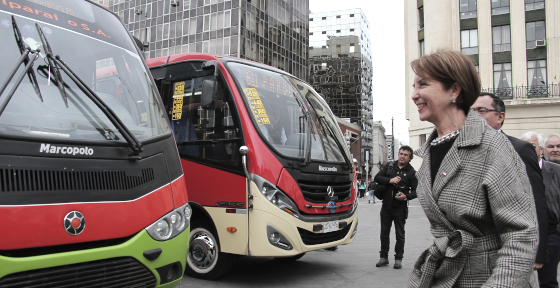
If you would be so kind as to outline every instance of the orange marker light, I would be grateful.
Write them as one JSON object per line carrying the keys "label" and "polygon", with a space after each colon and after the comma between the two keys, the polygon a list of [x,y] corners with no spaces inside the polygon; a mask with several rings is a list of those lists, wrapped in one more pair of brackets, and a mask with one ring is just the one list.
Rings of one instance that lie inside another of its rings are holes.
{"label": "orange marker light", "polygon": [[227,227],[227,231],[232,232],[230,233],[234,233],[238,230],[234,227]]}
{"label": "orange marker light", "polygon": [[289,209],[288,208],[284,208],[286,209],[284,210],[292,215],[296,214],[295,213]]}

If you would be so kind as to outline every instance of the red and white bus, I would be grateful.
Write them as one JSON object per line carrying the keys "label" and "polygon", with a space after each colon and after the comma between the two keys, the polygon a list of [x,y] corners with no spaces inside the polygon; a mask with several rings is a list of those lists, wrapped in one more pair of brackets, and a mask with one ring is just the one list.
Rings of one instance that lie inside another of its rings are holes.
{"label": "red and white bus", "polygon": [[186,183],[189,194],[189,203],[193,210],[190,241],[186,272],[194,277],[213,279],[226,273],[239,255],[264,256],[287,260],[296,260],[309,251],[347,244],[354,240],[357,224],[356,178],[350,153],[345,140],[328,105],[308,84],[283,71],[262,64],[231,57],[223,57],[197,53],[190,53],[152,59],[147,61],[170,119],[185,175],[194,180]]}

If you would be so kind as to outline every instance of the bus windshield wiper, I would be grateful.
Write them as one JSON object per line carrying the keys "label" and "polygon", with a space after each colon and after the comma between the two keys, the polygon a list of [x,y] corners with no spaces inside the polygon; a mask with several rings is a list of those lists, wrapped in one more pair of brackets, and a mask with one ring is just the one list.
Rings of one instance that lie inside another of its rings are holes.
{"label": "bus windshield wiper", "polygon": [[[12,16],[12,26],[14,31],[14,35],[20,51],[20,54],[25,55],[24,60],[25,65],[27,66],[30,60],[27,56],[29,52],[25,53],[23,53],[27,50],[25,46],[23,38],[21,32],[13,15]],[[34,88],[36,92],[39,96],[42,102],[44,101],[39,87],[36,75],[33,69],[28,69],[27,71],[29,78],[30,82],[32,83]],[[19,69],[19,65],[21,65],[21,61],[17,66]],[[38,48],[37,51],[41,51]]]}
{"label": "bus windshield wiper", "polygon": [[[128,156],[138,156],[142,150],[142,144],[126,126],[120,119],[116,113],[107,105],[103,101],[73,70],[63,61],[59,55],[54,56],[51,50],[46,57],[50,59],[58,67],[63,70],[85,95],[92,100],[109,119],[125,139],[131,146],[133,152]],[[47,38],[42,38],[42,40],[46,46],[50,47]],[[61,78],[56,80],[61,84]],[[37,28],[41,30],[40,26],[36,24]],[[61,86],[63,86],[59,84],[59,90]]]}
{"label": "bus windshield wiper", "polygon": [[[46,53],[49,67],[52,67],[54,77],[57,83],[61,83],[61,75],[59,69],[59,68],[52,60],[52,54],[53,56],[52,50],[41,28],[38,23],[35,23],[38,33]],[[64,88],[64,85],[56,85],[58,88],[64,100],[67,107],[68,109],[68,97]],[[49,79],[51,73],[49,71]],[[48,56],[50,55],[51,57]]]}
{"label": "bus windshield wiper", "polygon": [[[21,56],[16,65],[10,73],[6,80],[2,85],[0,89],[0,97],[6,88],[21,65],[23,63],[28,59],[24,70],[18,77],[12,88],[8,94],[0,107],[0,114],[1,116],[9,102],[25,76],[32,67],[34,62],[39,56],[40,50],[31,50],[27,47],[24,52]],[[32,59],[27,58],[31,53]]]}

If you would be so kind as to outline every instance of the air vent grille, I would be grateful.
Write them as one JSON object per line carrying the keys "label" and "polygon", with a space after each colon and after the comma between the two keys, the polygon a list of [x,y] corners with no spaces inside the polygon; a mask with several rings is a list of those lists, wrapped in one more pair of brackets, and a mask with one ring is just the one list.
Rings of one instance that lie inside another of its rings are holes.
{"label": "air vent grille", "polygon": [[155,179],[153,168],[141,169],[141,175],[137,176],[127,175],[126,171],[65,171],[18,169],[0,169],[0,192],[47,191],[67,191],[108,190],[129,190],[149,182]]}
{"label": "air vent grille", "polygon": [[12,274],[0,279],[0,288],[6,287],[155,287],[157,283],[153,274],[143,265],[135,259],[126,257],[128,258],[116,258],[97,261],[48,268],[28,271]]}

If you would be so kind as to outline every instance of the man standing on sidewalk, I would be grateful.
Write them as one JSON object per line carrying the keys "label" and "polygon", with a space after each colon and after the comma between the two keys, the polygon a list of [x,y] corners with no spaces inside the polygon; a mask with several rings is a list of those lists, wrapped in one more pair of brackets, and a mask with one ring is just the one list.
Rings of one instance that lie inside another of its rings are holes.
{"label": "man standing on sidewalk", "polygon": [[405,230],[404,228],[408,214],[408,206],[407,201],[411,200],[417,197],[416,190],[418,182],[415,176],[416,171],[409,163],[413,157],[413,151],[411,147],[407,146],[402,146],[399,150],[398,161],[389,161],[375,177],[374,181],[378,183],[378,189],[385,189],[382,206],[380,211],[381,231],[380,239],[381,243],[380,259],[376,266],[381,267],[389,264],[388,257],[390,241],[390,234],[392,223],[395,223],[396,242],[395,247],[395,260],[394,269],[401,269],[405,242]]}

